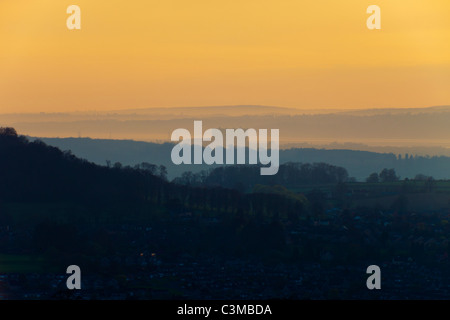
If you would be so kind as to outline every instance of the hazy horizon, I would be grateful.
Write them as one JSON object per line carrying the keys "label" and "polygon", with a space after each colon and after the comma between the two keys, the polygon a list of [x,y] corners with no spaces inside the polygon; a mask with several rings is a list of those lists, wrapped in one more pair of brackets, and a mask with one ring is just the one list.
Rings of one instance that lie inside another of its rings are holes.
{"label": "hazy horizon", "polygon": [[194,120],[204,120],[204,128],[253,128],[260,129],[280,128],[280,148],[315,148],[360,150],[381,152],[406,153],[422,155],[450,155],[450,130],[447,125],[450,120],[450,106],[439,106],[423,108],[390,108],[343,110],[306,110],[267,106],[214,106],[210,107],[158,108],[132,109],[117,111],[48,113],[12,114],[1,114],[0,119],[0,126],[10,126],[16,128],[19,134],[42,138],[75,138],[86,137],[94,139],[129,140],[159,143],[170,142],[170,134],[177,128],[192,129]]}
{"label": "hazy horizon", "polygon": [[433,108],[450,108],[450,102],[449,104],[414,106],[400,106],[368,107],[317,107],[319,108],[273,105],[245,104],[219,105],[221,104],[211,105],[195,105],[173,106],[164,106],[142,107],[137,108],[129,107],[99,110],[101,109],[92,108],[87,110],[51,111],[39,111],[39,110],[27,112],[2,112],[0,109],[0,115],[12,115],[43,114],[76,114],[80,113],[84,114],[99,113],[103,114],[116,113],[150,112],[159,111],[163,111],[168,112],[176,110],[179,111],[191,109],[205,109],[234,108],[251,108],[255,111],[257,107],[265,110],[269,108],[281,111],[291,112],[295,114],[302,113],[311,113],[309,114],[322,113],[350,112],[361,111],[381,111],[410,110],[414,111],[425,110]]}

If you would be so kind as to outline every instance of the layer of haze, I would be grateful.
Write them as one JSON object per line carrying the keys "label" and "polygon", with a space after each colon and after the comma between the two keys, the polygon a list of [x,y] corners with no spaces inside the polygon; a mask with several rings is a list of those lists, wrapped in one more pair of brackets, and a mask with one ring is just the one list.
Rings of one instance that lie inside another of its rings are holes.
{"label": "layer of haze", "polygon": [[[205,0],[129,1],[1,0],[0,5],[0,113],[61,112],[160,107],[254,104],[304,108],[347,108],[419,107],[450,104],[450,2],[446,0],[378,0],[369,2],[358,0],[308,0],[231,0],[225,1]],[[69,31],[66,26],[66,8],[73,3],[79,5],[82,11],[82,30]],[[382,30],[371,30],[366,28],[367,7],[374,3],[381,7]]]}

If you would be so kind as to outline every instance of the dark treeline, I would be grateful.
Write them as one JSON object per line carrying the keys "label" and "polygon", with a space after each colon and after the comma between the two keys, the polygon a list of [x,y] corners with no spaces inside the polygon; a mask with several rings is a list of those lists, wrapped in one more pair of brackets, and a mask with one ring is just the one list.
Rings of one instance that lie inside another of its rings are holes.
{"label": "dark treeline", "polygon": [[354,177],[359,181],[364,181],[372,172],[379,172],[386,168],[393,168],[402,179],[405,178],[413,179],[419,173],[439,179],[448,179],[450,170],[450,158],[446,156],[425,156],[409,154],[400,155],[396,155],[392,153],[378,153],[366,151],[352,150],[332,150],[305,148],[301,149],[297,148],[294,148],[280,151],[280,158],[282,161],[295,161],[300,158],[302,162],[324,162],[329,164],[346,168],[350,176]]}
{"label": "dark treeline", "polygon": [[287,163],[281,165],[277,174],[270,176],[266,176],[260,175],[260,167],[255,165],[239,165],[219,167],[197,173],[187,172],[183,173],[181,177],[174,179],[174,183],[193,186],[220,186],[239,190],[243,192],[252,191],[255,185],[280,185],[288,187],[293,187],[301,185],[330,184],[342,183],[351,180],[346,169],[324,163]]}

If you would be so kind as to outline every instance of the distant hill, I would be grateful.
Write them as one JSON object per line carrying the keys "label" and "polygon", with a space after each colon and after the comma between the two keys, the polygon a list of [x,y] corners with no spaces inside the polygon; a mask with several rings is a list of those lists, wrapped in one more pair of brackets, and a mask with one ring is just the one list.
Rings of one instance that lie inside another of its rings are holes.
{"label": "distant hill", "polygon": [[[412,178],[419,174],[432,176],[436,179],[450,179],[450,157],[439,156],[431,157],[404,155],[400,158],[392,153],[380,153],[363,151],[339,149],[333,150],[309,148],[292,148],[285,150],[280,150],[280,163],[294,162],[309,163],[322,162],[337,166],[344,167],[348,172],[350,176],[362,181],[374,172],[379,172],[384,168],[394,168],[401,178]],[[71,150],[74,155],[104,166],[109,159],[112,163],[119,162],[123,165],[133,166],[143,162],[166,166],[168,171],[168,178],[171,180],[186,171],[197,172],[211,167],[204,165],[184,165],[176,166],[171,161],[170,153],[173,147],[173,143],[153,143],[129,140],[115,140],[80,138],[39,138],[44,142],[52,146],[58,147],[62,150]]]}
{"label": "distant hill", "polygon": [[290,146],[319,148],[335,143],[350,146],[354,144],[362,144],[383,152],[390,152],[399,147],[413,149],[409,153],[425,155],[450,155],[450,107],[446,106],[414,109],[410,108],[374,109],[356,110],[312,110],[263,106],[218,106],[212,107],[161,108],[120,110],[103,112],[48,113],[28,114],[0,114],[0,125],[14,127],[23,134],[39,137],[89,137],[99,139],[126,139],[151,142],[169,142],[171,134],[177,128],[192,129],[194,120],[202,120],[205,128],[276,128],[280,129],[280,143],[283,148]]}

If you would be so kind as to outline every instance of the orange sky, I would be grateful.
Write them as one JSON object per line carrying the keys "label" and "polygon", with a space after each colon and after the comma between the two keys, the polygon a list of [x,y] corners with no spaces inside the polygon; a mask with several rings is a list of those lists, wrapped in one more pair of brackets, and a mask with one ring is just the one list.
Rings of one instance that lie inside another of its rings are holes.
{"label": "orange sky", "polygon": [[[350,0],[226,0],[105,1],[79,0],[0,0],[0,113],[21,112],[63,112],[79,110],[104,110],[151,107],[251,104],[306,108],[422,107],[450,104],[450,0],[376,0],[372,1]],[[66,8],[72,4],[80,5],[82,12],[82,30],[71,31],[66,28]],[[374,3],[381,7],[382,30],[368,30],[366,26],[366,7]]]}

